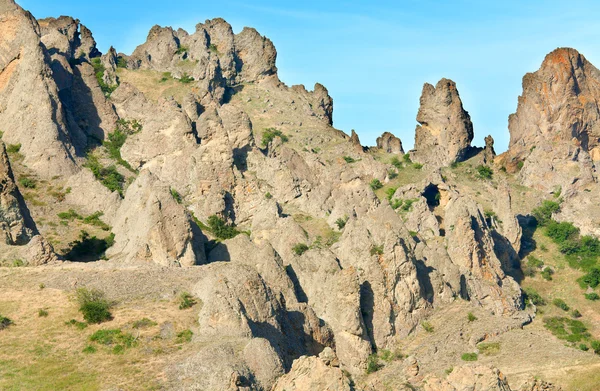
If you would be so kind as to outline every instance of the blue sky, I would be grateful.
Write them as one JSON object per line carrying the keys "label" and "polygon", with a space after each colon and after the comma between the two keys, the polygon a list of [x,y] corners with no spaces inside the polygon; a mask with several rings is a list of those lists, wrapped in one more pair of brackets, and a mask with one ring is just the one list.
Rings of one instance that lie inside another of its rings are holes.
{"label": "blue sky", "polygon": [[545,55],[556,47],[567,46],[576,48],[593,63],[600,66],[600,1],[515,0],[495,1],[468,0],[324,1],[308,0],[291,2],[262,0],[248,1],[228,0],[212,1],[190,0],[105,0],[98,2],[75,0],[16,0],[37,17],[68,15],[75,17],[92,30],[102,52],[112,45],[127,54],[144,41],[150,28],[155,24],[181,27],[192,32],[196,23],[215,17],[224,17],[238,33],[244,26],[254,27],[273,41],[277,47],[280,78],[288,85],[305,84],[310,90],[316,81],[325,85],[334,99],[334,126],[348,133],[355,128],[364,145],[374,145],[376,136],[388,130],[401,138],[406,149],[412,147],[420,94],[424,81],[434,84],[444,76],[456,82],[465,107],[471,114],[475,130],[475,145],[484,145],[483,138],[492,133],[498,151],[506,150],[509,138],[507,123],[508,115],[515,111],[523,74],[537,70]]}

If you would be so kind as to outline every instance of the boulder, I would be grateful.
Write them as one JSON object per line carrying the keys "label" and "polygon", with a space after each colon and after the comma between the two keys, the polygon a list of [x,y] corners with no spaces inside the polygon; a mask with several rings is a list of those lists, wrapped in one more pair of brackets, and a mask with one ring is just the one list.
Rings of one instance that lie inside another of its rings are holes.
{"label": "boulder", "polygon": [[389,132],[384,132],[381,136],[377,138],[376,143],[378,148],[388,153],[400,155],[404,155],[404,151],[403,149],[401,140]]}

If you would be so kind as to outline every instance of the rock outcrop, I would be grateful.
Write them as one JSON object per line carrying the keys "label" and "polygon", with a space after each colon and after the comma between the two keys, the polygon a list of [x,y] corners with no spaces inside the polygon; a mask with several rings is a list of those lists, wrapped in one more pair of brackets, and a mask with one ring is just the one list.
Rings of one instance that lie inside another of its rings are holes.
{"label": "rock outcrop", "polygon": [[467,157],[474,134],[473,127],[469,114],[463,107],[458,91],[454,82],[447,79],[441,79],[435,87],[427,82],[424,86],[420,100],[420,106],[417,116],[418,125],[416,129],[414,149],[411,153],[411,157],[414,161],[439,167],[463,160]]}
{"label": "rock outcrop", "polygon": [[424,391],[461,391],[465,390],[480,391],[512,391],[505,377],[497,368],[481,366],[463,366],[452,372],[447,378],[443,380],[432,378],[424,382]]}
{"label": "rock outcrop", "polygon": [[280,378],[274,386],[273,391],[300,391],[317,390],[340,391],[350,391],[354,389],[348,377],[344,375],[341,369],[329,366],[321,359],[317,357],[309,357],[303,356],[294,362],[290,372]]}
{"label": "rock outcrop", "polygon": [[403,149],[401,140],[389,132],[384,132],[381,136],[377,138],[376,143],[378,148],[388,153],[400,155],[404,155],[404,151]]}

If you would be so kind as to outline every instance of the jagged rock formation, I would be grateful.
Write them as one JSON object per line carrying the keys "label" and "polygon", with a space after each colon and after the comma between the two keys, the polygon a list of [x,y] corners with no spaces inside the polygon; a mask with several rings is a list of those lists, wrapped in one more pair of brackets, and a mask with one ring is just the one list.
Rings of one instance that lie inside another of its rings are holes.
{"label": "jagged rock formation", "polygon": [[[373,354],[394,348],[433,313],[461,299],[492,317],[509,317],[519,325],[530,320],[530,314],[522,311],[521,290],[508,271],[518,260],[522,232],[514,213],[509,185],[500,181],[484,190],[493,195],[496,220],[485,214],[484,207],[459,186],[449,184],[437,169],[468,157],[474,129],[453,82],[443,78],[436,86],[424,85],[412,160],[427,164],[422,172],[411,167],[418,179],[398,188],[391,174],[402,175],[388,162],[403,152],[401,140],[386,132],[378,140],[377,158],[362,146],[355,130],[350,137],[332,127],[333,101],[326,88],[317,83],[311,93],[303,86],[287,87],[278,79],[275,48],[271,41],[248,27],[237,35],[222,18],[199,24],[194,33],[155,26],[131,56],[120,55],[114,47],[102,56],[89,29],[68,16],[37,21],[9,0],[0,3],[0,80],[0,119],[7,144],[22,144],[18,154],[0,156],[0,225],[8,249],[1,256],[21,257],[34,265],[56,260],[52,247],[36,232],[35,218],[52,219],[72,208],[85,215],[95,213],[105,219],[104,229],[114,234],[114,244],[106,253],[108,266],[145,267],[163,271],[168,267],[201,268],[202,274],[191,291],[199,303],[192,351],[164,369],[170,380],[186,389],[234,390],[355,389],[352,378],[361,379]],[[427,383],[431,390],[510,390],[497,369],[460,368],[446,379]],[[9,165],[51,184],[34,195],[53,199],[32,213],[31,222]],[[408,361],[410,376],[423,381],[417,357]],[[486,137],[485,162],[494,160],[493,140]]]}
{"label": "jagged rock formation", "polygon": [[465,159],[468,153],[473,136],[473,127],[468,112],[464,110],[458,91],[454,82],[447,79],[441,79],[436,86],[426,83],[423,88],[417,120],[419,124],[416,129],[414,149],[411,153],[411,158],[418,162],[439,167],[448,165]]}
{"label": "jagged rock formation", "polygon": [[376,143],[378,148],[388,153],[400,155],[404,155],[404,151],[403,149],[401,140],[389,132],[384,132],[381,136],[377,138]]}
{"label": "jagged rock formation", "polygon": [[496,157],[496,153],[494,149],[494,141],[493,136],[489,135],[485,137],[484,158],[484,162],[488,163],[492,163]]}

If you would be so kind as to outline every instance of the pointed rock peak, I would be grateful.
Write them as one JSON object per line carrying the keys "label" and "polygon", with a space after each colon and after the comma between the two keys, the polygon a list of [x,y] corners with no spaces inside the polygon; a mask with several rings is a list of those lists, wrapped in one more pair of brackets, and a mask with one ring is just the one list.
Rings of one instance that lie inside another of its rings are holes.
{"label": "pointed rock peak", "polygon": [[349,140],[350,142],[357,150],[358,151],[362,152],[364,150],[360,142],[360,140],[358,134],[354,131],[356,130],[352,129],[351,134],[351,136]]}
{"label": "pointed rock peak", "polygon": [[584,63],[588,63],[584,56],[579,53],[576,49],[570,48],[558,48],[546,55],[541,67],[544,68],[558,65],[565,66],[569,68],[576,68],[580,67]]}
{"label": "pointed rock peak", "polygon": [[464,109],[455,83],[451,80],[443,78],[434,86],[425,82],[420,100],[420,106],[417,116],[418,125],[416,129],[415,140],[415,149],[412,153],[413,160],[441,167],[466,158],[473,138],[473,126],[468,112]]}
{"label": "pointed rock peak", "polygon": [[496,155],[494,148],[494,140],[492,136],[488,135],[485,139],[484,158],[485,163],[489,163],[493,162]]}
{"label": "pointed rock peak", "polygon": [[404,155],[404,152],[401,140],[389,132],[384,132],[381,136],[377,138],[376,143],[377,141],[377,147],[385,152],[395,154]]}

